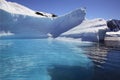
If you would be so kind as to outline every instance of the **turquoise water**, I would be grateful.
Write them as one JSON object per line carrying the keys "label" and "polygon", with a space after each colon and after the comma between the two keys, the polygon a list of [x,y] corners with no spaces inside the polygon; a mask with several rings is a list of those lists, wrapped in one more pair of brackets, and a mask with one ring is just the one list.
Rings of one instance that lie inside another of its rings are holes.
{"label": "turquoise water", "polygon": [[[78,48],[78,43],[69,42],[56,40],[44,39],[15,39],[11,40],[0,40],[0,80],[92,80],[94,72],[94,64],[92,60],[86,55],[86,51],[81,47],[79,47]],[[82,43],[82,41],[79,45],[85,46],[89,46],[92,44],[90,43]]]}
{"label": "turquoise water", "polygon": [[70,41],[59,40],[49,39],[14,39],[10,40],[0,40],[0,80],[120,80],[120,47],[108,47],[105,45],[101,43],[80,42]]}

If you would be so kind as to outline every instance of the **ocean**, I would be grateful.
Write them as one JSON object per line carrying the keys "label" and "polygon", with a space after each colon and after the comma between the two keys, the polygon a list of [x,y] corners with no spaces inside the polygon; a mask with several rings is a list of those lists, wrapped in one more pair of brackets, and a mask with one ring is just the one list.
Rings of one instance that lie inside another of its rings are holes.
{"label": "ocean", "polygon": [[104,43],[86,42],[81,41],[79,42],[58,40],[52,39],[9,39],[7,40],[0,40],[0,80],[120,80],[120,48],[108,47],[103,44]]}

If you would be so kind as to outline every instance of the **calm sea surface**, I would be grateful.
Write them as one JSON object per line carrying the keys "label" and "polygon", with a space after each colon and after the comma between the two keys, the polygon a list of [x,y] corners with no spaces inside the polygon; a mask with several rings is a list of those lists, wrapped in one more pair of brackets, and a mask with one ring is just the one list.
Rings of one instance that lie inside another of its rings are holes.
{"label": "calm sea surface", "polygon": [[101,44],[86,42],[78,42],[64,41],[48,39],[13,39],[11,40],[0,40],[0,80],[120,80],[120,48],[117,48],[105,47],[105,45]]}

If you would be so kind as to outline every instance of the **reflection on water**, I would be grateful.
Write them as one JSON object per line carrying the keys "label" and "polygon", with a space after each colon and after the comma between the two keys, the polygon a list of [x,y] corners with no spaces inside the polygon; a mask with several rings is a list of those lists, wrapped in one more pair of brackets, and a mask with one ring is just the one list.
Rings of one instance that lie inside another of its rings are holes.
{"label": "reflection on water", "polygon": [[79,46],[81,45],[77,46],[85,50],[87,55],[88,55],[88,56],[94,63],[95,68],[94,69],[94,75],[93,80],[120,80],[120,47],[116,46],[118,47],[107,47],[103,44],[96,44],[98,43],[95,44],[91,46]]}
{"label": "reflection on water", "polygon": [[120,49],[120,38],[118,37],[114,37],[116,36],[112,37],[105,37],[105,45],[109,47],[119,47]]}
{"label": "reflection on water", "polygon": [[[93,69],[93,64],[91,60],[84,54],[83,55],[84,51],[80,48],[77,48],[74,43],[66,42],[62,42],[54,40],[22,40],[18,39],[16,40],[0,40],[0,80],[78,80],[90,80],[92,79]],[[83,45],[85,44],[81,43],[79,44]]]}

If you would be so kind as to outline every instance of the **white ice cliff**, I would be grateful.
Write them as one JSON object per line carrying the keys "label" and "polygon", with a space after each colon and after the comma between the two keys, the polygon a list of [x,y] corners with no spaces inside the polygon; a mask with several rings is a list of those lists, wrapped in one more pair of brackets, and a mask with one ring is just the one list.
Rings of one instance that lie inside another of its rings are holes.
{"label": "white ice cliff", "polygon": [[[0,39],[9,38],[45,38],[49,36],[48,34],[49,34],[53,37],[57,37],[58,36],[62,33],[67,31],[75,26],[76,26],[81,23],[84,19],[85,14],[85,10],[83,9],[77,9],[74,11],[62,16],[58,17],[52,17],[52,14],[42,12],[40,12],[46,16],[44,16],[35,14],[35,11],[32,10],[28,8],[17,3],[12,2],[8,2],[5,0],[0,0],[0,36],[1,34]],[[13,35],[11,35],[7,36],[8,32]],[[3,31],[5,35],[6,34],[4,37],[3,33]]]}
{"label": "white ice cliff", "polygon": [[62,34],[61,33],[61,37],[66,37],[80,39],[84,41],[99,41],[104,40],[105,34],[107,29],[107,25],[105,20],[103,19],[97,18],[99,19],[88,20],[84,20],[81,24],[77,26]]}

